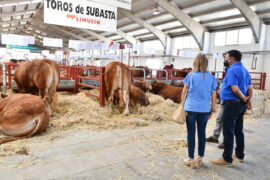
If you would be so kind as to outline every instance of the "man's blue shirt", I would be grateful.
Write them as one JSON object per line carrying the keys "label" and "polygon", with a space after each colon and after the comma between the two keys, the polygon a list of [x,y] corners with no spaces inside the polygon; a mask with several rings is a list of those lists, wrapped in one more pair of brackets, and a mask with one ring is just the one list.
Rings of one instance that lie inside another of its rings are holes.
{"label": "man's blue shirt", "polygon": [[[210,112],[210,108],[211,94],[216,90],[217,84],[216,78],[211,74],[208,72],[203,73],[201,72],[192,72],[188,74],[184,80],[184,84],[188,86],[188,90],[186,100],[184,106],[184,110],[186,111],[201,112]],[[204,73],[204,77],[203,79],[203,75]]]}
{"label": "man's blue shirt", "polygon": [[228,100],[240,100],[233,92],[231,88],[231,86],[238,86],[238,87],[243,94],[244,95],[246,96],[248,91],[248,86],[251,85],[251,77],[247,69],[243,66],[242,62],[237,62],[232,65],[231,65],[227,71],[226,75],[221,86],[220,94],[221,100],[222,102]]}

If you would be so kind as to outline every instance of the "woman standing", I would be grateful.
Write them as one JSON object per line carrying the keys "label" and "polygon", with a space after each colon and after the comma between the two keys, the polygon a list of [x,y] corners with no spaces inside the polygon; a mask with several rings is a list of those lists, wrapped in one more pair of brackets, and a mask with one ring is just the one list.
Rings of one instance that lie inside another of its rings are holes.
{"label": "woman standing", "polygon": [[[184,160],[184,164],[193,168],[197,167],[196,166],[195,162],[197,162],[199,167],[201,167],[205,149],[205,136],[206,138],[205,131],[207,122],[215,108],[216,100],[216,92],[217,82],[214,76],[207,71],[208,63],[207,57],[203,54],[198,54],[194,61],[193,67],[193,71],[188,74],[184,80],[184,86],[182,94],[182,100],[185,104],[184,105],[184,109],[187,113],[186,123],[187,127],[188,154],[188,158]],[[198,156],[195,161],[194,159],[195,141],[196,125],[197,123],[198,141]],[[185,102],[184,99],[186,92],[187,94]]]}

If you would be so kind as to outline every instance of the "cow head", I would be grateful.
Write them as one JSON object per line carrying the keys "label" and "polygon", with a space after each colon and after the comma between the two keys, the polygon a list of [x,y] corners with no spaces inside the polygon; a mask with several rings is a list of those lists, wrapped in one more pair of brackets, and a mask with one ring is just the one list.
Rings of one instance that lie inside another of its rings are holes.
{"label": "cow head", "polygon": [[3,94],[1,92],[1,98],[3,99],[9,96],[5,94]]}
{"label": "cow head", "polygon": [[146,88],[146,91],[150,91],[152,88],[151,84],[149,82],[145,81],[141,81],[142,85]]}
{"label": "cow head", "polygon": [[152,87],[150,91],[151,93],[158,94],[161,89],[164,88],[164,87],[166,84],[162,82],[154,81],[151,83],[151,87]]}

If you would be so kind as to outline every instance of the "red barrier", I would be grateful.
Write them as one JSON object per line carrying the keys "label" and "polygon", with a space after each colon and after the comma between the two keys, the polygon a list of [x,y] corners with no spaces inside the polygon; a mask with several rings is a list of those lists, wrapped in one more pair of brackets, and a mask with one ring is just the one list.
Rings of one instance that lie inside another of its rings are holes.
{"label": "red barrier", "polygon": [[[76,83],[76,89],[81,92],[85,92],[84,91],[79,88],[81,87],[85,87],[89,88],[96,89],[99,91],[99,95],[96,95],[89,92],[86,92],[84,93],[88,95],[99,99],[99,102],[100,106],[105,106],[105,83],[104,81],[105,67],[98,67],[94,66],[84,67],[78,66],[74,68],[76,69],[76,71],[75,75]],[[85,80],[93,80],[97,82],[99,82],[99,86],[90,85],[88,84],[84,84],[82,81]]]}
{"label": "red barrier", "polygon": [[[105,67],[87,66],[88,67],[78,66],[66,66],[60,65],[60,80],[75,80],[75,88],[74,92],[79,92],[81,87],[85,87],[97,89],[99,92],[99,96],[95,95],[88,92],[84,92],[88,95],[98,98],[100,106],[105,106],[105,84],[104,79]],[[265,90],[266,78],[266,73],[258,72],[251,72],[253,86],[255,90],[256,89]],[[166,70],[168,73],[167,80],[183,80],[190,70],[169,69],[171,70]],[[14,73],[16,68],[19,64],[9,63],[5,63],[6,65],[7,85],[9,89],[12,89],[11,85]],[[151,72],[149,76],[144,78],[147,80],[166,80],[166,77],[163,77],[164,70],[150,70]],[[94,80],[99,82],[99,87],[95,86],[89,85],[82,83],[83,78],[85,80]],[[219,80],[223,80],[226,73],[219,71],[211,73]],[[151,73],[154,71],[156,71],[156,76]],[[134,79],[138,80],[138,77],[131,77]],[[181,82],[177,84],[182,84]]]}

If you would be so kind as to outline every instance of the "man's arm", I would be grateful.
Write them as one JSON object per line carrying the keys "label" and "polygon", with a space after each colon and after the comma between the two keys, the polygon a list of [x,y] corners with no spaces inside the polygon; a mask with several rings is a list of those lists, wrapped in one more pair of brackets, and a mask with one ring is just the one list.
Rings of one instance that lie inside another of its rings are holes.
{"label": "man's arm", "polygon": [[[232,87],[231,85],[231,88],[233,92],[235,95],[236,96],[240,98],[244,103],[247,103],[250,99],[251,98],[248,93],[248,96],[244,96],[242,92],[240,90],[237,85],[233,85]],[[250,92],[250,93],[254,93],[252,92],[254,91]]]}
{"label": "man's arm", "polygon": [[249,85],[248,87],[248,91],[247,95],[251,97],[250,98],[247,102],[247,109],[250,109],[248,110],[252,109],[252,106],[251,99],[253,96],[253,89],[252,85]]}

